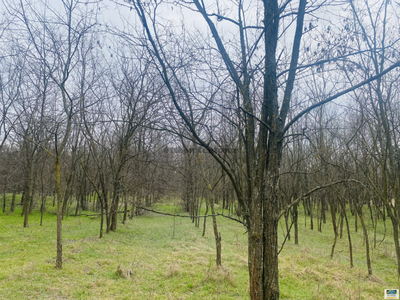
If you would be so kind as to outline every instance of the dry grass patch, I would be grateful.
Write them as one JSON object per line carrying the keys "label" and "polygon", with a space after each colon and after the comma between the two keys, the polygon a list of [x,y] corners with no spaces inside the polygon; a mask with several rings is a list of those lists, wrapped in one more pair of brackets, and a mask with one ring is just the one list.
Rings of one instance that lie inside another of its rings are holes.
{"label": "dry grass patch", "polygon": [[222,283],[225,282],[234,287],[236,286],[236,283],[234,277],[230,268],[229,268],[222,266],[220,267],[209,268],[206,272],[206,281],[208,280],[212,280],[218,283]]}
{"label": "dry grass patch", "polygon": [[170,264],[167,268],[165,272],[164,273],[164,277],[167,278],[172,278],[174,276],[179,274],[180,272],[180,266],[176,264]]}

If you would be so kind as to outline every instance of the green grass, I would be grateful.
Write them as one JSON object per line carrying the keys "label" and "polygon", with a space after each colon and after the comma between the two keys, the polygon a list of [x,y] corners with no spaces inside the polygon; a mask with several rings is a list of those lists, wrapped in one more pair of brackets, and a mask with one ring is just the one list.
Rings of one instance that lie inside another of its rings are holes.
{"label": "green grass", "polygon": [[[62,270],[55,270],[56,230],[56,215],[47,212],[44,216],[43,226],[39,226],[41,213],[34,211],[29,219],[30,228],[22,228],[21,207],[13,213],[0,214],[0,299],[248,299],[247,236],[243,227],[238,223],[222,218],[217,218],[222,237],[222,270],[215,267],[215,246],[211,218],[207,220],[206,237],[201,237],[203,221],[197,229],[189,218],[175,218],[175,233],[173,238],[174,218],[150,213],[128,220],[126,224],[118,224],[118,230],[98,239],[99,219],[87,217],[66,217],[63,222],[64,261]],[[354,232],[354,224],[351,225],[354,253],[354,268],[349,268],[347,233],[344,228],[342,240],[338,240],[333,260],[329,257],[333,240],[333,229],[328,219],[321,232],[304,226],[304,217],[300,209],[299,230],[300,244],[295,246],[293,241],[288,241],[280,255],[280,283],[281,299],[383,299],[384,288],[400,288],[396,272],[396,260],[390,222],[386,222],[386,239],[375,249],[371,250],[373,276],[368,278],[367,273],[361,226],[358,232]],[[168,212],[175,212],[175,207],[168,204],[156,204],[153,208]],[[378,241],[383,239],[383,222],[378,224]],[[118,267],[131,274],[129,279],[116,272]],[[373,247],[373,230],[370,226],[370,240]],[[280,226],[281,240],[283,240],[283,232]]]}

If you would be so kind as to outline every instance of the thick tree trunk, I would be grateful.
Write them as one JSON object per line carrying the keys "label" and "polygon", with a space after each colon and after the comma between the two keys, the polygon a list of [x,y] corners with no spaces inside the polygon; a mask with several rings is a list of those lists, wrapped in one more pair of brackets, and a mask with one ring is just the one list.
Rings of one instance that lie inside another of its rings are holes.
{"label": "thick tree trunk", "polygon": [[253,221],[249,228],[248,235],[248,262],[250,283],[250,298],[253,300],[263,299],[263,263],[262,259],[263,255],[263,240],[262,223],[262,219],[261,210],[257,211],[253,211]]}
{"label": "thick tree trunk", "polygon": [[274,143],[270,150],[269,163],[267,173],[267,196],[263,203],[263,274],[263,299],[274,300],[279,300],[279,281],[278,258],[278,231],[279,199],[279,173],[282,145],[273,138]]}
{"label": "thick tree trunk", "polygon": [[276,219],[278,212],[276,209],[267,210],[264,214],[265,215],[264,224],[264,288],[264,299],[275,300],[279,299],[279,284],[278,261],[278,222]]}

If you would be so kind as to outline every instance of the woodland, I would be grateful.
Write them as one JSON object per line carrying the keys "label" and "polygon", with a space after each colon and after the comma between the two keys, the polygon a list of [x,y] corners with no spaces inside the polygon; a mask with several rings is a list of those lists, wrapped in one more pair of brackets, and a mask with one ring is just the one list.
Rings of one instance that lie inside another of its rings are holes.
{"label": "woodland", "polygon": [[[204,292],[198,299],[318,299],[315,295],[290,295],[280,283],[290,270],[279,256],[288,247],[295,258],[296,248],[304,252],[321,242],[331,262],[338,256],[346,254],[349,275],[354,267],[365,272],[364,280],[381,283],[381,295],[365,294],[365,299],[381,298],[386,283],[399,285],[400,267],[399,231],[400,227],[400,84],[400,2],[385,0],[233,0],[155,0],[95,1],[0,0],[0,159],[1,225],[6,233],[0,244],[8,253],[13,230],[24,228],[24,234],[41,234],[34,226],[41,226],[55,235],[49,259],[57,272],[64,272],[70,262],[65,256],[65,249],[70,250],[63,224],[86,224],[93,243],[118,243],[122,233],[132,235],[132,248],[140,235],[136,224],[149,229],[173,225],[172,240],[186,227],[190,236],[202,237],[214,255],[204,282],[233,282],[224,264],[224,228],[228,237],[226,248],[240,245],[240,259],[245,261],[245,278],[240,277],[246,294],[215,296],[216,291]],[[374,274],[374,265],[389,259],[392,263],[384,270],[391,279],[381,279]],[[170,264],[162,280],[182,275],[176,265]],[[118,278],[130,279],[132,272],[122,266],[114,267]],[[339,294],[344,299],[361,299],[361,288],[357,294]],[[150,294],[135,299],[159,299],[153,285]],[[169,299],[197,299],[193,296],[172,294]],[[302,271],[305,278],[313,270],[312,264]],[[234,248],[230,248],[228,258],[235,261]],[[153,239],[170,239],[169,232]],[[2,281],[13,275],[0,273]],[[329,232],[329,238],[314,240]],[[78,299],[91,296],[73,295]]]}

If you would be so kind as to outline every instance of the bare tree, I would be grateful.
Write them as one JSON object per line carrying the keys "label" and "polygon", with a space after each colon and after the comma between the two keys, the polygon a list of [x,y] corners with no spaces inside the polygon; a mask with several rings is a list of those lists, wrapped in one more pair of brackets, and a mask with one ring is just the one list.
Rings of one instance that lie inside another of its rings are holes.
{"label": "bare tree", "polygon": [[[74,0],[62,1],[61,7],[50,7],[46,1],[39,4],[21,1],[19,6],[14,9],[14,14],[18,16],[27,31],[29,39],[33,45],[36,56],[44,66],[46,72],[58,89],[56,97],[62,100],[53,104],[55,125],[52,130],[54,145],[53,151],[47,151],[54,159],[55,188],[57,196],[57,254],[56,265],[57,269],[62,269],[62,206],[63,200],[61,188],[61,165],[60,161],[70,136],[73,125],[73,118],[77,105],[84,95],[82,90],[75,91],[72,83],[75,79],[72,73],[79,68],[79,47],[96,22],[97,5],[93,2],[89,5],[84,5]],[[87,44],[87,49],[93,49],[92,45]],[[80,80],[84,80],[84,71],[83,76]]]}
{"label": "bare tree", "polygon": [[[218,3],[205,2],[196,0],[178,2],[183,6],[198,13],[204,20],[212,37],[212,41],[205,39],[203,45],[214,52],[214,57],[222,60],[225,71],[238,93],[237,102],[243,124],[240,134],[243,138],[244,162],[243,179],[238,173],[216,150],[212,134],[205,135],[197,124],[201,117],[195,118],[190,107],[199,96],[187,81],[187,74],[183,71],[186,61],[175,59],[174,50],[191,51],[176,39],[171,39],[175,33],[171,28],[166,34],[170,38],[164,39],[165,26],[158,20],[158,9],[162,9],[163,2],[143,3],[139,0],[133,0],[129,2],[134,8],[141,22],[146,40],[142,42],[153,57],[162,78],[169,92],[171,101],[196,142],[210,153],[222,167],[233,184],[238,200],[244,212],[248,232],[250,289],[251,299],[279,299],[278,266],[278,252],[279,188],[280,168],[285,136],[291,126],[307,113],[378,78],[399,66],[399,61],[376,74],[352,86],[337,86],[331,95],[314,104],[306,103],[304,109],[288,118],[290,112],[294,110],[292,106],[292,96],[296,81],[296,75],[301,70],[307,69],[307,65],[299,65],[299,57],[302,51],[301,42],[304,31],[313,31],[313,25],[305,27],[305,18],[308,12],[315,12],[324,7],[317,3],[311,3],[301,0],[296,3],[297,8],[287,2],[280,4],[276,1],[264,1],[249,7],[242,1],[235,2],[235,13]],[[228,38],[223,37],[221,26],[217,26],[216,22],[228,23],[231,30],[235,30],[235,34]],[[213,99],[212,95],[203,100],[203,109],[207,111]],[[289,36],[288,31],[293,36],[292,42],[283,39]],[[285,59],[280,60],[280,53],[287,55]],[[313,65],[323,63],[316,61]]]}

